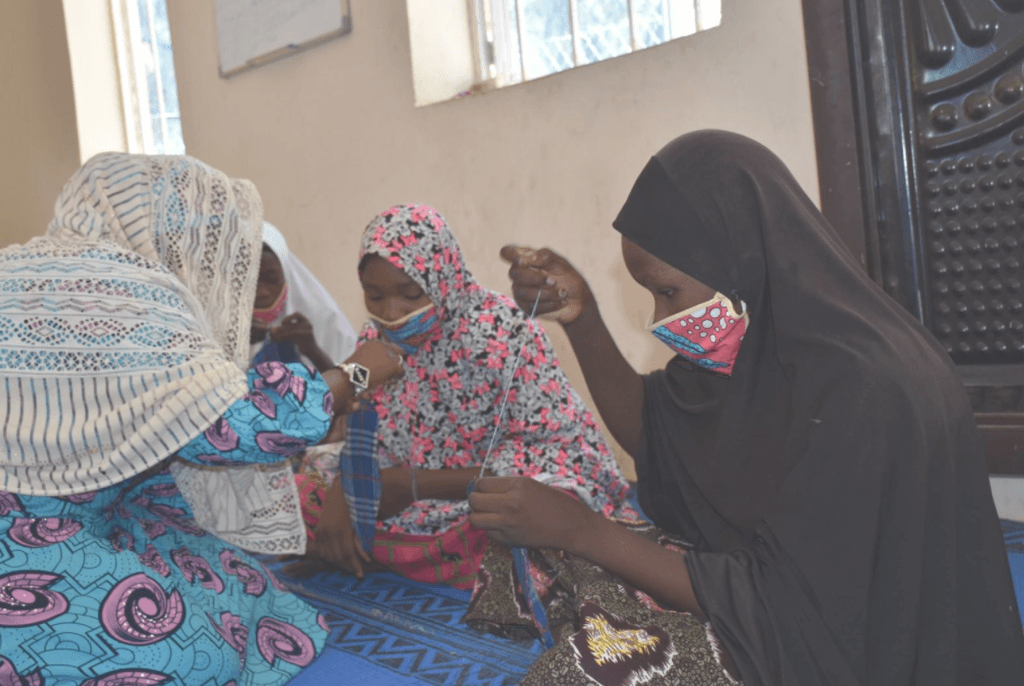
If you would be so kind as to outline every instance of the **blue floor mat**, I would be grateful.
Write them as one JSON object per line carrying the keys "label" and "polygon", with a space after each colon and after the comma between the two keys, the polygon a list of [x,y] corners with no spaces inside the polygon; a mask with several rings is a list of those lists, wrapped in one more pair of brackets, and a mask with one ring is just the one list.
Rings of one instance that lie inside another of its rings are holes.
{"label": "blue floor mat", "polygon": [[1018,607],[1024,609],[1024,522],[1002,520],[1001,524],[1004,536],[1012,576],[1018,603]]}
{"label": "blue floor mat", "polygon": [[[323,653],[300,675],[290,682],[291,686],[315,686],[338,683],[408,686],[503,686],[517,684],[542,650],[540,642],[522,643],[475,632],[460,622],[470,599],[470,593],[445,586],[412,581],[388,572],[367,574],[364,580],[336,573],[324,573],[301,579],[290,578],[281,571],[282,564],[268,564],[291,589],[305,598],[322,612],[332,631]],[[1019,606],[1024,607],[1024,523],[1003,520],[1001,524]]]}
{"label": "blue floor mat", "polygon": [[461,622],[470,598],[470,593],[445,586],[415,582],[388,572],[370,573],[361,581],[353,577],[335,573],[324,573],[301,579],[293,579],[282,573],[280,566],[270,565],[283,582],[322,612],[331,630],[324,652],[300,675],[290,682],[291,686],[310,686],[333,683],[453,686],[461,685],[504,686],[518,683],[542,650],[539,642],[521,643],[474,631]]}

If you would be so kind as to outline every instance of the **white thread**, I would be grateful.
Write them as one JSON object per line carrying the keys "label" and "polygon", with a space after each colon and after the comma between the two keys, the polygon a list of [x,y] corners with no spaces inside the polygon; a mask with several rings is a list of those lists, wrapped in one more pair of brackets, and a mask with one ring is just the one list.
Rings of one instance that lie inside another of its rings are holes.
{"label": "white thread", "polygon": [[[512,371],[505,388],[495,428],[492,434],[487,451],[481,465],[479,476],[483,478],[487,462],[493,449],[495,442],[500,431],[503,417],[513,381],[521,359],[523,350],[530,341],[527,340],[520,346]],[[542,292],[541,288],[538,292],[528,319],[533,319],[537,309]]]}

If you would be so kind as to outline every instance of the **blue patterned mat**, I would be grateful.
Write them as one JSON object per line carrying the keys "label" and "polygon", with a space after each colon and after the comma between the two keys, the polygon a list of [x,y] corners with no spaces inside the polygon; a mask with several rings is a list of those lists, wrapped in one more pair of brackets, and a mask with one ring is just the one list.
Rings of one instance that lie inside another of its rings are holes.
{"label": "blue patterned mat", "polygon": [[[306,671],[290,682],[292,686],[317,686],[330,683],[449,686],[466,685],[504,686],[518,683],[542,648],[539,642],[522,644],[473,631],[461,623],[471,593],[444,586],[414,582],[391,573],[369,573],[363,581],[347,575],[325,573],[302,579],[293,579],[280,573],[281,565],[270,565],[286,584],[322,611],[332,631],[324,652]],[[1001,521],[1019,605],[1024,608],[1024,522]]]}
{"label": "blue patterned mat", "polygon": [[306,671],[289,683],[293,686],[311,686],[332,683],[451,686],[462,685],[501,686],[517,684],[542,650],[539,643],[524,644],[476,632],[461,623],[471,593],[444,586],[415,582],[388,572],[367,574],[363,581],[350,576],[324,573],[302,579],[294,579],[280,573],[280,567],[271,566],[282,581],[322,611],[332,631],[324,652]]}
{"label": "blue patterned mat", "polygon": [[1012,575],[1019,607],[1024,611],[1024,522],[1002,520],[1001,524],[1005,541]]}

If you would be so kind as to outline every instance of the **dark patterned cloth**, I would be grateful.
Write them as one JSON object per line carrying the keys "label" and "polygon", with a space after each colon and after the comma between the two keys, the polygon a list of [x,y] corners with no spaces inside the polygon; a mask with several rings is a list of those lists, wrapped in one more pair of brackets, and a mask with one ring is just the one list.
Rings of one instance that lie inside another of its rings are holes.
{"label": "dark patterned cloth", "polygon": [[[652,598],[584,559],[559,550],[528,550],[530,576],[546,610],[548,625],[556,640],[555,647],[541,655],[521,684],[570,686],[597,683],[603,686],[650,685],[714,686],[738,684],[724,671],[719,644],[710,626],[690,614],[662,609]],[[489,541],[465,621],[475,628],[519,640],[540,635],[521,583],[514,572],[512,552],[504,545]],[[681,553],[689,546],[644,522],[621,522],[637,533]]]}

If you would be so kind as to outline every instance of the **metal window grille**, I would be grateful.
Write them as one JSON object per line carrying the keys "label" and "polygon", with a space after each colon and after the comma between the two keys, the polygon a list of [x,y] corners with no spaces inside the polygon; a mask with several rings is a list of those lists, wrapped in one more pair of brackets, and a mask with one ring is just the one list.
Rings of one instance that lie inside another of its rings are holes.
{"label": "metal window grille", "polygon": [[717,25],[721,22],[721,0],[473,0],[480,29],[477,38],[480,56],[479,68],[481,81],[491,81],[500,86],[521,82],[649,47]]}
{"label": "metal window grille", "polygon": [[154,154],[185,154],[173,59],[173,52],[167,13],[166,0],[112,0],[112,14],[114,18],[119,67],[121,72],[122,96],[129,151]]}

